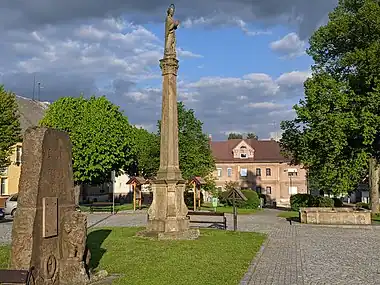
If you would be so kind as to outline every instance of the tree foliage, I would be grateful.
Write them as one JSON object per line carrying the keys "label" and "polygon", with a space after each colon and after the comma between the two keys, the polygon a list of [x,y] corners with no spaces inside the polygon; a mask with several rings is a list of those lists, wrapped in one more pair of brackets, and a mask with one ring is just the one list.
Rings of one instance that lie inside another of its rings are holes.
{"label": "tree foliage", "polygon": [[8,166],[10,162],[9,158],[12,153],[13,149],[12,147],[18,142],[21,141],[21,133],[20,124],[19,120],[18,107],[15,94],[5,91],[4,86],[0,86],[0,170]]}
{"label": "tree foliage", "polygon": [[335,194],[343,194],[354,189],[367,173],[368,169],[368,158],[378,156],[379,151],[380,103],[379,81],[380,71],[380,9],[379,2],[374,0],[340,0],[338,6],[329,16],[329,21],[326,25],[319,28],[310,39],[310,47],[307,52],[313,59],[315,63],[312,68],[312,77],[305,82],[305,100],[301,100],[299,104],[294,107],[297,116],[294,120],[282,122],[281,127],[284,131],[281,144],[285,152],[292,157],[294,163],[303,163],[309,170],[310,182],[322,190],[330,190]]}
{"label": "tree foliage", "polygon": [[[182,175],[184,179],[189,179],[194,176],[207,177],[215,168],[215,164],[209,143],[208,136],[203,133],[202,127],[203,123],[195,117],[194,111],[191,109],[186,109],[184,104],[179,101],[177,105],[178,109],[178,125],[179,147],[179,162]],[[160,134],[160,120],[158,123],[158,134]]]}
{"label": "tree foliage", "polygon": [[146,130],[142,128],[134,128],[135,139],[137,144],[136,163],[135,168],[131,170],[131,175],[138,175],[147,178],[155,176],[159,167],[160,151],[160,138],[157,134],[151,133]]}
{"label": "tree foliage", "polygon": [[68,132],[73,146],[73,168],[75,183],[80,184],[86,183],[93,184],[97,184],[109,181],[111,171],[118,172],[121,168],[128,172],[129,167],[133,166],[136,150],[132,128],[129,124],[127,117],[123,115],[118,106],[114,105],[104,97],[92,97],[88,99],[81,97],[64,97],[50,105],[43,119],[41,120],[40,125],[54,128]]}
{"label": "tree foliage", "polygon": [[255,133],[251,132],[247,134],[246,138],[249,139],[256,139],[257,141],[258,137]]}
{"label": "tree foliage", "polygon": [[235,139],[243,139],[243,135],[238,133],[229,133],[228,138],[228,140]]}

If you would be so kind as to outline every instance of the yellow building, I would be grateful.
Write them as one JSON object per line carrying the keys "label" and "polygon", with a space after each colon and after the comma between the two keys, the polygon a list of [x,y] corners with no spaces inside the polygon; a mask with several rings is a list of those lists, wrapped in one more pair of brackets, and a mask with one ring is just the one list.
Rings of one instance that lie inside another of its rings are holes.
{"label": "yellow building", "polygon": [[22,148],[22,144],[18,142],[13,148],[13,152],[10,158],[11,164],[5,169],[4,169],[0,175],[0,192],[1,196],[10,195],[18,192],[18,186],[21,170],[21,162]]}
{"label": "yellow building", "polygon": [[[22,153],[22,143],[17,143],[13,148],[12,154],[10,158],[11,163],[7,168],[0,170],[0,196],[8,196],[18,192],[18,187],[21,170],[22,160],[21,161]],[[37,101],[27,98],[17,96],[17,101],[19,109],[20,121],[20,125],[23,133],[28,127],[37,126],[39,121],[41,120],[43,116],[45,111],[49,104],[46,102],[41,102]]]}

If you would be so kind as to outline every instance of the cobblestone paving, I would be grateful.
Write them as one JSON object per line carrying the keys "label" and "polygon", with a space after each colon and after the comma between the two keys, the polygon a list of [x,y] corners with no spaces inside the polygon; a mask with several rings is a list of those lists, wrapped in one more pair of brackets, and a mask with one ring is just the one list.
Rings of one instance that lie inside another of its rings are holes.
{"label": "cobblestone paving", "polygon": [[[272,210],[266,210],[254,215],[242,215],[238,217],[238,230],[268,233],[268,240],[261,254],[253,262],[241,284],[250,285],[355,285],[359,284],[374,285],[380,285],[380,228],[369,227],[364,229],[354,228],[323,227],[317,226],[295,224],[291,225],[283,219],[276,217],[278,211]],[[88,227],[125,226],[145,226],[147,217],[145,212],[133,214],[123,213],[112,216],[100,213],[88,214]],[[10,243],[12,222],[0,222],[0,243]],[[228,229],[233,230],[232,215],[228,215]]]}
{"label": "cobblestone paving", "polygon": [[[240,284],[281,285],[315,285],[319,284],[330,285],[352,285],[357,284],[380,285],[380,228],[369,227],[365,229],[353,228],[325,227],[295,224],[290,225],[285,221],[280,219],[272,224],[273,228],[269,233],[268,242],[261,256],[255,260],[257,265],[250,269],[252,273],[249,279]],[[275,211],[265,213],[265,215],[275,215]],[[260,218],[260,213],[256,218]]]}

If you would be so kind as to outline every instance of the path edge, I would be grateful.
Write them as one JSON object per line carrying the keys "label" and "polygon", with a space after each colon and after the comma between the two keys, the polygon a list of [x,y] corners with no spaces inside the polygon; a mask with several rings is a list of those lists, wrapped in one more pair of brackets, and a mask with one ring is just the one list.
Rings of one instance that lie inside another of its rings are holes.
{"label": "path edge", "polygon": [[251,279],[252,279],[253,273],[254,273],[259,262],[269,242],[269,235],[267,235],[267,237],[263,244],[261,246],[258,252],[253,259],[250,264],[247,270],[247,271],[243,277],[240,282],[240,285],[248,285]]}

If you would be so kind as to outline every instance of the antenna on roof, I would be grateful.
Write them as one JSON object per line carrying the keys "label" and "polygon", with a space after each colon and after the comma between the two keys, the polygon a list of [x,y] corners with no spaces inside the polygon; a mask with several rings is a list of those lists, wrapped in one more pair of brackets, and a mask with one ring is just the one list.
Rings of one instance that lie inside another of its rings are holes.
{"label": "antenna on roof", "polygon": [[35,99],[35,90],[36,78],[34,73],[33,91],[32,98],[33,102]]}

